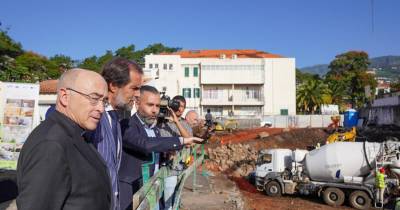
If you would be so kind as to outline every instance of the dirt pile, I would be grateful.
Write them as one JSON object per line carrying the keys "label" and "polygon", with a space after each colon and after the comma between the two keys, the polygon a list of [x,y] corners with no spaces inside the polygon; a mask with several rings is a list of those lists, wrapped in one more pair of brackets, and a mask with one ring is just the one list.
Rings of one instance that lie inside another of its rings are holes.
{"label": "dirt pile", "polygon": [[213,136],[211,140],[210,141],[211,143],[224,144],[239,143],[246,142],[253,139],[257,139],[260,133],[268,133],[268,135],[273,135],[277,134],[282,133],[283,129],[281,128],[253,128],[255,129],[238,130],[232,133],[222,132],[224,133],[217,133],[217,135]]}
{"label": "dirt pile", "polygon": [[258,150],[263,149],[275,148],[302,149],[306,149],[310,146],[314,146],[318,143],[325,144],[328,134],[321,129],[308,128],[310,129],[301,129],[283,130],[282,133],[271,135],[269,137],[257,140],[253,140],[246,142]]}
{"label": "dirt pile", "polygon": [[219,147],[214,148],[208,148],[208,154],[210,159],[207,166],[214,166],[214,171],[216,167],[220,171],[231,170],[234,177],[246,176],[255,169],[255,165],[258,151],[253,147],[247,144],[237,143],[239,144],[235,144],[223,145]]}
{"label": "dirt pile", "polygon": [[261,129],[251,129],[221,136],[217,136],[221,142],[219,143],[214,141],[214,145],[207,148],[207,154],[210,158],[206,162],[207,170],[216,171],[223,171],[234,177],[245,177],[255,170],[256,161],[259,150],[273,148],[305,149],[318,143],[325,143],[327,135],[322,129],[267,129],[263,128]]}

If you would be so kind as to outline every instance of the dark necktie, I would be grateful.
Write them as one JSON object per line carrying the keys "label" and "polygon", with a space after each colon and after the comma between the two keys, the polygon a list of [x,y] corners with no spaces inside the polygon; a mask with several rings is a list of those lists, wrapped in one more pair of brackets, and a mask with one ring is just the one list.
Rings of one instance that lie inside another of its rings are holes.
{"label": "dark necktie", "polygon": [[113,110],[109,110],[111,111],[108,111],[108,115],[109,114],[111,118],[112,132],[114,137],[116,148],[118,148],[118,116],[117,111]]}

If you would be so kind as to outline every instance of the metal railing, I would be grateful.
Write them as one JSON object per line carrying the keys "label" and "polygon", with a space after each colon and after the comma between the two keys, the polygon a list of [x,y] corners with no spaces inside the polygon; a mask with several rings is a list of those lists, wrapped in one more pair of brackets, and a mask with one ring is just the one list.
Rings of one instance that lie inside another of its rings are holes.
{"label": "metal railing", "polygon": [[[150,178],[148,170],[150,164],[154,164],[154,152],[153,155],[153,161],[149,163],[143,164],[142,168],[143,180],[143,186],[133,196],[133,206],[132,204],[134,210],[151,210],[156,209],[165,189],[164,183],[164,179],[172,175],[170,170],[169,170],[168,166],[164,166],[159,169],[158,172],[151,177]],[[202,165],[204,158],[204,145],[196,145],[191,148],[186,148],[182,149],[174,159],[174,161],[185,162],[188,155],[193,157],[193,162],[185,169],[178,175],[178,180],[174,195],[175,199],[174,198],[173,209],[178,210],[180,205],[183,187],[187,178],[193,173],[193,190],[195,190],[196,182],[196,171],[198,166]],[[204,171],[204,167],[202,167],[203,173],[201,174],[205,175]],[[200,155],[198,156],[199,148],[200,150]]]}

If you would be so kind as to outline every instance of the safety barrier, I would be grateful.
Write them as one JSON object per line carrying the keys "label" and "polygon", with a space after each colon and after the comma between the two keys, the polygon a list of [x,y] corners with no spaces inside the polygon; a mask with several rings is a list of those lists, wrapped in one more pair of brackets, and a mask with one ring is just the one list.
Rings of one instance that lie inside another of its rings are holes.
{"label": "safety barrier", "polygon": [[[150,177],[148,171],[149,165],[154,163],[154,152],[153,155],[153,162],[147,163],[142,166],[143,181],[144,183],[140,190],[133,195],[133,210],[151,210],[155,209],[158,205],[159,201],[163,194],[165,188],[164,183],[164,179],[172,175],[171,170],[169,170],[167,166],[160,167],[158,171],[154,176]],[[196,171],[198,166],[202,165],[204,158],[204,145],[196,145],[191,148],[183,148],[173,160],[178,162],[185,161],[188,156],[192,156],[193,160],[190,166],[183,170],[178,176],[178,180],[174,195],[175,199],[174,198],[173,209],[178,210],[180,205],[183,187],[187,178],[193,173],[193,188],[195,191],[196,181]],[[204,167],[202,167],[203,173],[201,174],[205,175]],[[199,148],[201,152],[198,158],[198,154]]]}

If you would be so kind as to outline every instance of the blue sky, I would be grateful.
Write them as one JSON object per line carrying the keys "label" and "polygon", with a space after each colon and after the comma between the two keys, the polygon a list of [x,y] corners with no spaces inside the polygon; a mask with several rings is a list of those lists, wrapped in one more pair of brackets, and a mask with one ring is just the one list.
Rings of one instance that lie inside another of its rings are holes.
{"label": "blue sky", "polygon": [[374,30],[372,29],[371,0],[261,0],[257,1],[221,0],[149,0],[141,1],[131,0],[127,1],[75,0],[62,1],[48,0],[34,0],[30,1],[14,0],[2,0],[0,4],[0,20],[3,28],[10,27],[9,34],[23,45],[24,49],[31,50],[47,56],[61,53],[76,59],[81,59],[94,55],[101,55],[107,50],[114,50],[133,43],[139,50],[150,44],[160,42],[168,46],[186,49],[255,49],[296,58],[296,66],[301,67],[317,64],[328,63],[338,54],[350,50],[363,50],[368,52],[371,57],[387,55],[400,55],[400,0],[374,0]]}

